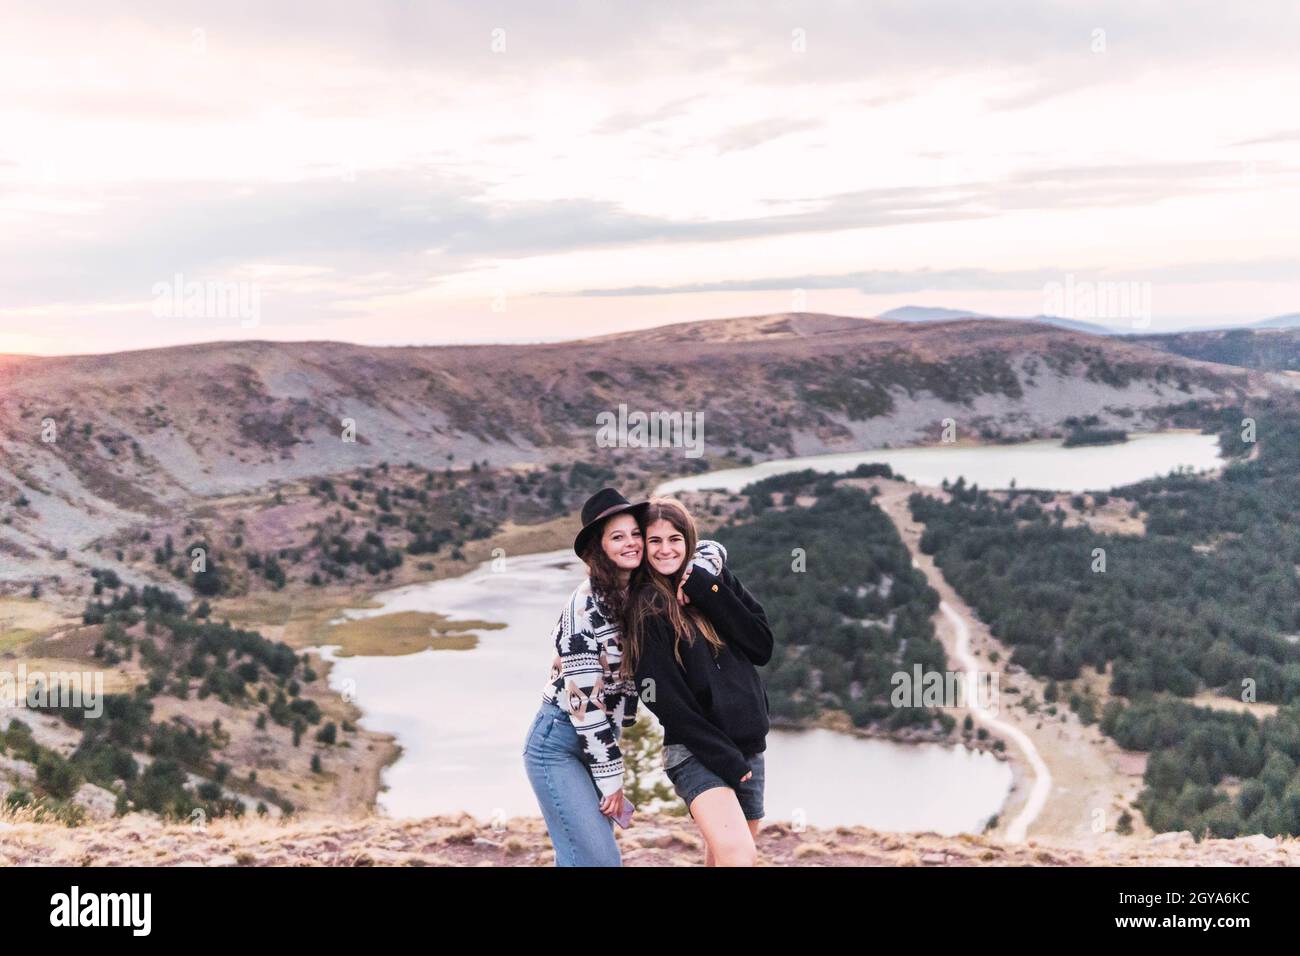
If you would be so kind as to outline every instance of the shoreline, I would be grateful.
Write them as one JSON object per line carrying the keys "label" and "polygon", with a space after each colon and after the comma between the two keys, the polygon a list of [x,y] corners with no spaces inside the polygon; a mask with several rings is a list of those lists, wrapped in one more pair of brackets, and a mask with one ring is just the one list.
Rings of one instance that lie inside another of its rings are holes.
{"label": "shoreline", "polygon": [[[826,711],[810,722],[789,723],[773,721],[773,729],[797,732],[816,729],[824,729],[855,738],[884,740],[897,744],[938,744],[948,747],[963,746],[967,751],[988,754],[1008,764],[1011,771],[1011,783],[996,817],[998,831],[1005,833],[1008,823],[1022,813],[1032,797],[1032,788],[1038,779],[1017,744],[995,729],[988,728],[988,736],[982,741],[973,733],[964,733],[957,728],[945,735],[931,731],[892,731],[877,727],[854,727],[843,712]],[[388,582],[382,587],[367,589],[357,602],[345,606],[352,608],[376,605],[379,595],[401,589],[464,576],[477,569],[504,540],[527,529],[507,528],[503,533],[476,543],[483,554],[478,562],[468,558],[460,568],[447,568],[447,562],[440,562],[438,574],[401,576],[406,580]],[[1116,791],[1132,791],[1133,774],[1120,769],[1103,741],[1093,741],[1089,735],[1077,743],[1089,751],[1079,758],[1087,763],[1099,759],[1110,768],[1105,777],[1116,785]],[[1058,837],[1087,836],[1077,825],[1065,825],[1064,821],[1055,820],[1049,830],[1044,821],[1051,798],[1050,792],[1047,801],[1037,811],[1031,824],[1034,836],[1051,834]],[[545,545],[534,550],[518,551],[508,549],[515,558],[557,550],[567,545],[567,531],[572,517],[552,520]],[[976,441],[969,438],[957,443],[957,447],[992,448],[1037,444],[1064,448],[1060,438],[1032,438],[1014,443]],[[383,772],[400,758],[402,750],[393,738],[399,752],[377,769],[378,785],[374,792],[372,807],[377,807],[378,794],[384,790]],[[1007,708],[1012,725],[1037,724],[1036,730],[1042,730],[1046,719],[1044,715],[1023,717]],[[1169,434],[1200,435],[1205,433],[1193,427],[1134,433],[1144,435]],[[950,641],[943,639],[948,631],[941,612],[936,612],[936,629],[951,655]],[[896,518],[878,502],[893,519],[905,544],[916,554],[916,550]],[[906,482],[907,489],[933,493],[939,487]],[[867,487],[883,479],[852,479],[846,475],[841,478]],[[670,476],[647,484],[654,489],[675,479]],[[991,642],[991,638],[978,632],[978,627],[972,627],[979,638],[977,645]],[[1029,675],[1018,674],[1012,683],[1023,683]],[[1042,736],[1022,729],[1035,741]],[[702,489],[688,494],[706,494],[713,489]],[[942,446],[908,446],[916,450]],[[1136,829],[1145,829],[1139,814]],[[995,647],[1003,652],[1004,659],[1010,660],[1005,648]],[[702,529],[711,523],[702,515]],[[1000,751],[993,744],[1001,740],[1003,747]],[[1130,802],[1134,793],[1128,792],[1125,802]],[[1113,800],[1107,800],[1102,806],[1114,806]],[[972,714],[979,725],[979,715]],[[942,576],[935,566],[933,573]],[[903,485],[902,481],[886,483]],[[954,593],[946,595],[950,602]],[[547,546],[558,543],[559,548]]]}
{"label": "shoreline", "polygon": [[328,680],[335,664],[314,652],[311,656],[325,695],[336,701],[346,715],[345,719],[354,726],[358,737],[364,735],[369,738],[372,746],[378,746],[380,751],[376,758],[365,762],[360,792],[361,806],[352,811],[353,815],[362,816],[379,811],[378,798],[386,787],[383,781],[384,772],[401,758],[406,751],[395,734],[368,728],[361,723],[365,716],[364,712],[356,703],[349,701],[340,693],[331,688]]}
{"label": "shoreline", "polygon": [[1012,760],[1005,750],[997,750],[992,743],[992,738],[987,741],[968,739],[955,730],[945,735],[937,731],[896,731],[873,726],[863,727],[854,726],[846,713],[840,710],[825,710],[813,721],[808,723],[788,722],[777,720],[771,722],[771,729],[794,732],[817,730],[827,730],[847,736],[863,739],[880,740],[903,745],[935,745],[949,747],[961,747],[973,753],[983,753],[1002,761]]}
{"label": "shoreline", "polygon": [[[1009,766],[1012,773],[1011,783],[991,818],[1001,820],[1006,812],[1007,802],[1015,796],[1016,763],[1006,749],[1000,751],[994,746],[1000,738],[992,734],[982,741],[973,734],[963,734],[958,724],[952,731],[945,733],[935,729],[919,730],[888,730],[881,726],[854,727],[844,711],[826,710],[812,721],[790,722],[777,719],[772,722],[772,730],[791,733],[797,733],[825,730],[847,738],[883,741],[894,745],[910,747],[936,745],[947,749],[962,748],[968,753],[986,754]],[[368,606],[383,605],[382,595],[465,576],[482,567],[481,563],[468,565],[459,576],[446,575],[434,580],[406,582],[368,592],[360,601]],[[383,813],[377,798],[387,787],[383,780],[384,772],[394,765],[406,751],[398,735],[387,731],[375,730],[369,732],[389,737],[397,751],[392,757],[376,768],[378,786],[373,793],[371,807],[374,813]],[[338,645],[322,644],[303,649],[327,664],[318,652]],[[516,554],[515,559],[552,553],[548,550],[536,552],[532,555]],[[987,823],[982,827],[963,831],[972,834],[988,831]],[[365,711],[356,705],[349,705],[360,715],[358,719],[364,719]],[[411,819],[408,814],[399,819]]]}

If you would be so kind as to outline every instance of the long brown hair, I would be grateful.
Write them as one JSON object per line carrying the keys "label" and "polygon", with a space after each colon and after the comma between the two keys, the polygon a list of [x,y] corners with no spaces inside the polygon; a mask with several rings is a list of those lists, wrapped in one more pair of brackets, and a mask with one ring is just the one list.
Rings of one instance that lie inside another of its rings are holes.
{"label": "long brown hair", "polygon": [[617,513],[604,521],[598,534],[592,535],[583,552],[582,559],[587,567],[592,591],[613,621],[620,622],[626,617],[628,601],[628,587],[620,581],[620,570],[604,550],[603,543],[604,529],[610,519],[622,516]]}
{"label": "long brown hair", "polygon": [[674,655],[680,665],[682,661],[680,646],[683,640],[690,646],[698,636],[703,638],[711,647],[715,656],[720,652],[723,642],[705,615],[690,605],[682,606],[677,599],[677,593],[684,571],[693,559],[698,537],[694,520],[684,506],[677,499],[656,497],[651,499],[642,519],[643,536],[653,523],[664,519],[683,535],[685,546],[684,559],[681,566],[670,576],[663,575],[650,565],[648,541],[642,564],[633,574],[623,625],[623,653],[620,672],[627,679],[633,675],[653,619],[666,619],[671,627],[674,643]]}

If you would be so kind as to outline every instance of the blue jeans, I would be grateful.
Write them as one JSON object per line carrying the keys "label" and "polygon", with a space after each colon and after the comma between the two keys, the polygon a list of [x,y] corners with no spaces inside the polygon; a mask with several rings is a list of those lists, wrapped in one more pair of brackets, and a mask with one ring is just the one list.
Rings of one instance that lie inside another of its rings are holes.
{"label": "blue jeans", "polygon": [[526,737],[523,755],[528,778],[535,793],[554,847],[556,866],[621,866],[621,854],[613,833],[614,821],[599,810],[602,797],[583,759],[580,740],[568,714],[553,702],[543,702]]}

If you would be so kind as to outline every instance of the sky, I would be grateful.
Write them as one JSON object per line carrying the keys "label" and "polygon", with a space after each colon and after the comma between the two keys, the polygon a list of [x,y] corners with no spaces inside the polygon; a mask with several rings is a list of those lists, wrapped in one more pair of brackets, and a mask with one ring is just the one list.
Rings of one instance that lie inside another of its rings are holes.
{"label": "sky", "polygon": [[[416,0],[0,3],[0,353],[102,353],[220,339],[338,340],[377,345],[560,340],[682,321],[796,311],[872,316],[909,303],[1008,315],[1057,314],[1145,332],[1250,322],[1300,310],[1300,64],[1300,6],[1288,0],[1148,2],[751,2],[423,3]],[[1132,289],[1142,311],[1093,290]]]}

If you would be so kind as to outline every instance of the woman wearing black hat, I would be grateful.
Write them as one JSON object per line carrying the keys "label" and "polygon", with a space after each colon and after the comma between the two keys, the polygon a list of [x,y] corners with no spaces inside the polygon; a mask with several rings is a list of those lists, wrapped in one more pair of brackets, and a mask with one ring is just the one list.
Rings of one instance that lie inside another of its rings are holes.
{"label": "woman wearing black hat", "polygon": [[621,858],[612,828],[614,818],[626,818],[622,788],[623,764],[618,738],[622,728],[635,723],[637,700],[635,684],[618,673],[622,654],[619,621],[626,600],[628,577],[640,564],[643,552],[642,533],[638,521],[647,503],[631,503],[613,488],[605,488],[589,498],[582,510],[583,526],[573,546],[588,568],[588,577],[575,589],[552,634],[557,654],[541,707],[529,731],[524,750],[525,766],[555,848],[557,866],[620,866]]}

